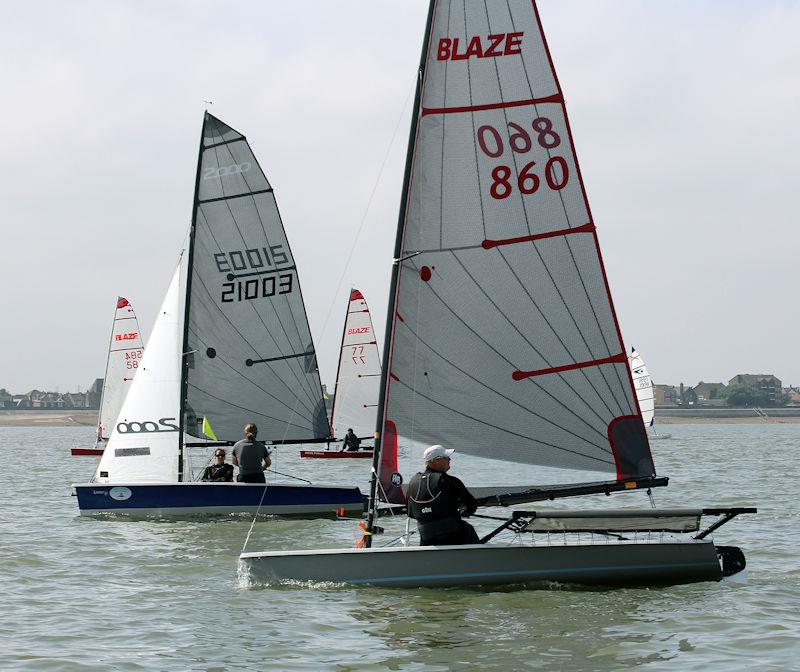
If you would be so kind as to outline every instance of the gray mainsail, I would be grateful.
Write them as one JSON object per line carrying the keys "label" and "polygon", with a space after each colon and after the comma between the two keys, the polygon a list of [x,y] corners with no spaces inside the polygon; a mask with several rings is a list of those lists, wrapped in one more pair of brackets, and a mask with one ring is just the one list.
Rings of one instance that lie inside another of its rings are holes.
{"label": "gray mainsail", "polygon": [[259,428],[259,439],[272,441],[321,439],[330,434],[313,343],[302,298],[295,264],[285,233],[271,185],[261,169],[244,136],[206,112],[201,141],[187,296],[185,399],[185,432],[201,436],[199,426],[205,417],[219,440],[240,440],[245,422],[256,422]]}
{"label": "gray mainsail", "polygon": [[616,480],[654,476],[654,468],[602,262],[597,236],[577,163],[562,94],[543,35],[534,3],[530,0],[438,0],[433,2],[420,71],[420,84],[400,216],[384,360],[384,385],[378,429],[382,432],[379,472],[382,491],[393,501],[400,501],[397,442],[443,443],[465,453],[516,462],[615,474]]}

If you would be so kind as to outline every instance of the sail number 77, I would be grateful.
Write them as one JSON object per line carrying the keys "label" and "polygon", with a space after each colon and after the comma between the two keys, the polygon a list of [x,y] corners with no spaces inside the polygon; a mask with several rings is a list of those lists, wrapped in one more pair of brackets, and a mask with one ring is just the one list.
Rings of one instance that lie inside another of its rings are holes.
{"label": "sail number 77", "polygon": [[[482,152],[490,158],[499,158],[505,153],[504,135],[493,126],[487,124],[479,127],[476,134],[478,144]],[[569,180],[569,170],[566,160],[560,156],[550,156],[544,166],[543,173],[545,182],[551,190],[558,191],[564,188]],[[532,121],[530,126],[537,144],[548,151],[561,145],[561,137],[553,128],[552,121],[546,117],[537,117]],[[512,169],[509,165],[501,164],[494,167],[491,172],[492,181],[489,190],[491,196],[499,200],[507,198],[515,191],[511,181]],[[522,168],[516,177],[516,185],[522,195],[531,195],[537,192],[542,184],[536,161],[529,161]],[[526,154],[533,148],[534,140],[526,128],[514,122],[508,122],[508,144],[513,153]]]}

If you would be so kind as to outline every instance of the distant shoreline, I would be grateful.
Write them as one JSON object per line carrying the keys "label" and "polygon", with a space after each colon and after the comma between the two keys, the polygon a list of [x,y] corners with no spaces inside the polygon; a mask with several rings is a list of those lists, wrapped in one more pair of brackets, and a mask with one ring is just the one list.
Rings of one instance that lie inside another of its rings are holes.
{"label": "distant shoreline", "polygon": [[[706,412],[699,409],[687,409],[685,414],[681,413],[681,409],[672,409],[656,410],[656,425],[691,424],[793,424],[800,423],[800,408],[790,409],[780,409],[764,409],[768,417],[763,419],[749,409],[710,409]],[[79,426],[96,427],[98,419],[98,410],[67,409],[65,410],[0,410],[0,427],[60,427]]]}
{"label": "distant shoreline", "polygon": [[58,427],[81,426],[96,427],[98,419],[98,411],[82,409],[65,409],[63,410],[0,410],[0,427]]}

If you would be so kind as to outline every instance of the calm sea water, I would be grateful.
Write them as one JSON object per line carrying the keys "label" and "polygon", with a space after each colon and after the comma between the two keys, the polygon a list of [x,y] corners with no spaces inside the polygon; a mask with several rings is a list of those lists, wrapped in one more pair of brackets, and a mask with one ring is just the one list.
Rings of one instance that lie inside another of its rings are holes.
{"label": "calm sea water", "polygon": [[[68,484],[88,480],[96,459],[69,457],[70,446],[91,444],[92,428],[1,428],[0,449],[5,458],[0,495],[0,564],[3,578],[0,617],[0,669],[17,670],[608,670],[800,670],[800,503],[800,425],[671,425],[672,439],[652,443],[659,473],[671,476],[672,484],[655,492],[658,506],[756,505],[760,514],[739,518],[718,531],[718,542],[743,546],[749,563],[747,582],[708,583],[657,589],[578,590],[572,589],[433,589],[411,590],[314,586],[253,587],[240,584],[236,561],[251,526],[248,518],[209,521],[151,522],[80,518]],[[247,550],[351,545],[355,537],[354,521],[266,519],[255,524]],[[316,482],[366,484],[368,464],[301,464],[294,451],[284,450],[278,461],[279,470],[309,476]],[[641,495],[624,493],[595,504],[647,506]],[[473,466],[466,457],[454,462],[454,472],[475,483]],[[506,468],[490,463],[487,482],[504,480]],[[389,521],[389,529],[399,529],[400,521]],[[586,497],[570,504],[586,507]]]}

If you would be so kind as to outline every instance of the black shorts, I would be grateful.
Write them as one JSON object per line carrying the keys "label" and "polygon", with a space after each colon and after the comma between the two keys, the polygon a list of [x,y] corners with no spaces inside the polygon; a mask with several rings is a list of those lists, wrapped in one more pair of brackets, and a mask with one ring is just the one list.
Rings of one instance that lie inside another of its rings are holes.
{"label": "black shorts", "polygon": [[421,538],[420,543],[421,546],[437,546],[448,545],[475,544],[479,543],[479,539],[473,527],[465,521],[461,520],[459,523],[460,529],[450,533],[433,537]]}
{"label": "black shorts", "polygon": [[239,474],[237,477],[237,482],[248,483],[266,483],[265,477],[263,472],[254,474],[247,474],[243,475]]}

